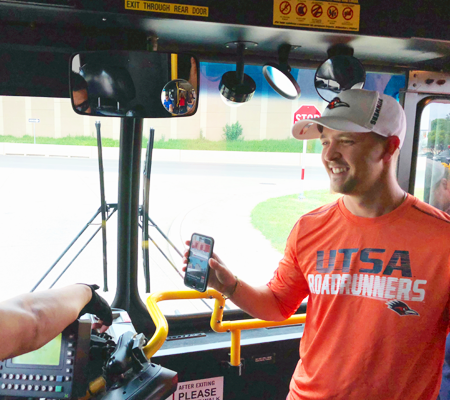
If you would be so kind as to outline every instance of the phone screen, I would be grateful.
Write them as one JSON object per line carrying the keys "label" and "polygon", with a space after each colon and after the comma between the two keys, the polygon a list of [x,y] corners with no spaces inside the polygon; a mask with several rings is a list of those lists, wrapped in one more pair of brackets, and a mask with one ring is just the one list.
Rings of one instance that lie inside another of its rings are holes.
{"label": "phone screen", "polygon": [[188,261],[184,283],[187,286],[202,292],[206,291],[209,274],[209,267],[208,262],[213,252],[214,239],[210,237],[194,233],[192,236],[190,245]]}

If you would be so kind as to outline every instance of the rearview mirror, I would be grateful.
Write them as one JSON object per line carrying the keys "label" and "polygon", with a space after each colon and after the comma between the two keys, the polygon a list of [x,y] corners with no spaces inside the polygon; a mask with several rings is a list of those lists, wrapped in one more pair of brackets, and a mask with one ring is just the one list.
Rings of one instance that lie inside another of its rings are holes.
{"label": "rearview mirror", "polygon": [[315,87],[317,92],[321,98],[328,102],[330,102],[344,90],[355,89],[361,89],[364,87],[366,75],[364,68],[358,59],[352,56],[346,55],[338,55],[328,59],[320,65],[315,74]]}
{"label": "rearview mirror", "polygon": [[[75,54],[71,57],[70,72],[70,92],[74,111],[79,114],[85,115],[115,117],[160,118],[187,116],[192,115],[196,112],[198,105],[199,72],[198,63],[194,56],[187,54],[164,53],[132,51],[102,51],[100,52],[83,52]],[[172,107],[167,106],[166,94],[171,94],[171,99]]]}

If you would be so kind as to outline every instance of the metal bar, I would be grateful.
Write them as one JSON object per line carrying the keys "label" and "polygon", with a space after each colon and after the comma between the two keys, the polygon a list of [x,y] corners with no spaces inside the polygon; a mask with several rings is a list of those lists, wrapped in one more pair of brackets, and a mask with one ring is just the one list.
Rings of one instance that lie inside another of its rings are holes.
{"label": "metal bar", "polygon": [[230,359],[230,364],[233,366],[239,366],[240,364],[240,348],[241,330],[237,329],[232,331],[231,332],[231,338]]}
{"label": "metal bar", "polygon": [[[183,275],[181,274],[173,263],[163,251],[151,237],[151,236],[148,235],[147,238],[147,252],[148,250],[148,240],[150,240],[160,252],[164,257],[182,278],[183,278]],[[143,229],[143,228],[140,224],[141,229]]]}
{"label": "metal bar", "polygon": [[118,223],[117,246],[117,288],[112,307],[120,308],[127,311],[137,331],[147,334],[154,330],[154,326],[139,295],[137,266],[138,260],[138,222],[140,173],[142,146],[142,130],[143,120],[139,118],[122,118],[119,154]]}
{"label": "metal bar", "polygon": [[104,284],[103,291],[106,292],[108,291],[107,277],[107,250],[106,227],[106,202],[105,198],[104,177],[104,173],[102,152],[101,131],[101,122],[96,120],[95,124],[97,132],[98,161],[99,165],[100,189],[101,203],[102,227],[102,240],[103,262],[103,272]]}
{"label": "metal bar", "polygon": [[147,145],[146,156],[143,173],[144,177],[143,186],[143,205],[141,209],[142,215],[142,239],[143,261],[144,274],[146,293],[150,293],[150,261],[148,245],[148,239],[149,239],[147,218],[149,213],[149,204],[150,182],[152,159],[152,153],[154,142],[155,129],[151,128],[150,129],[149,137]]}
{"label": "metal bar", "polygon": [[164,238],[174,249],[180,256],[181,257],[183,257],[183,255],[177,248],[170,240],[161,230],[155,222],[147,215],[148,219],[148,221],[150,221],[153,227],[155,227],[158,231]]}
{"label": "metal bar", "polygon": [[236,74],[237,82],[241,84],[245,83],[244,82],[244,56],[245,44],[237,42],[237,57],[236,70]]}
{"label": "metal bar", "polygon": [[99,227],[91,237],[80,250],[65,268],[51,285],[49,288],[50,289],[52,288],[73,263],[76,259],[87,246],[92,240],[99,231],[100,231],[101,227]]}
{"label": "metal bar", "polygon": [[56,265],[62,258],[73,245],[77,240],[85,231],[91,224],[91,223],[97,216],[101,211],[100,207],[96,213],[79,233],[75,238],[63,252],[52,265],[45,273],[31,290],[30,292],[34,292],[36,289],[53,269]]}
{"label": "metal bar", "polygon": [[[170,264],[173,267],[180,277],[184,279],[184,277],[172,262],[163,251],[149,235],[148,238],[149,239],[161,253]],[[208,308],[212,311],[213,310],[209,304],[203,299],[201,299],[201,300],[207,308]],[[227,305],[224,307],[229,308]]]}
{"label": "metal bar", "polygon": [[[101,229],[103,229],[101,225],[94,233],[91,237],[80,250],[56,279],[49,288],[50,289],[54,286],[63,275],[69,268],[81,253],[87,246]],[[113,215],[116,210],[114,208],[114,211],[108,216],[107,220]]]}

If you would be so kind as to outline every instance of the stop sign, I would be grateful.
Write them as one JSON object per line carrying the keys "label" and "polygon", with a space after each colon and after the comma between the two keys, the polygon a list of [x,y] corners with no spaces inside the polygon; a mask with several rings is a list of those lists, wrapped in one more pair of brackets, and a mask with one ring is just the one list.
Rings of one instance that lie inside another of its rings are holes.
{"label": "stop sign", "polygon": [[315,106],[311,105],[302,105],[294,114],[294,124],[300,120],[317,118],[321,117],[321,113],[320,112]]}

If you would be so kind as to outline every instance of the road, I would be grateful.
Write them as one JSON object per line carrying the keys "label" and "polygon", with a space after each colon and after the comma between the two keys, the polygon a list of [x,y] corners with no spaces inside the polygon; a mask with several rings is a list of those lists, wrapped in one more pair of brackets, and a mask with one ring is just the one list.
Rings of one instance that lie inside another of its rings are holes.
{"label": "road", "polygon": [[[271,276],[281,256],[250,223],[250,213],[256,204],[268,198],[297,193],[300,189],[300,168],[281,166],[156,162],[152,165],[150,216],[180,249],[194,231],[215,237],[217,251],[234,272],[242,278],[256,284],[265,283]],[[0,282],[0,300],[29,290],[53,263],[98,209],[100,196],[97,160],[86,159],[9,156],[0,156],[0,186],[2,191],[0,199],[0,261],[2,268],[2,278]],[[102,282],[101,236],[97,236],[68,270],[56,286],[76,282]],[[165,261],[157,250],[151,246],[151,274],[152,290],[184,289],[183,283],[177,272]],[[117,219],[113,216],[108,224],[108,236],[109,292],[104,295],[111,301],[115,286]],[[104,160],[106,198],[109,203],[117,203],[118,161]],[[324,169],[311,167],[306,172],[305,188],[326,188],[329,182]],[[182,260],[161,238],[154,228],[149,232],[180,270]],[[166,307],[172,312],[187,312],[193,305],[185,302]],[[61,271],[55,269],[41,287],[47,288]],[[67,265],[71,258],[62,259],[62,267]],[[92,232],[99,227],[95,225],[87,229]],[[90,236],[84,235],[81,241],[86,242]],[[147,295],[140,289],[143,298]],[[140,288],[144,285],[140,277]],[[73,255],[81,248],[80,244]]]}

